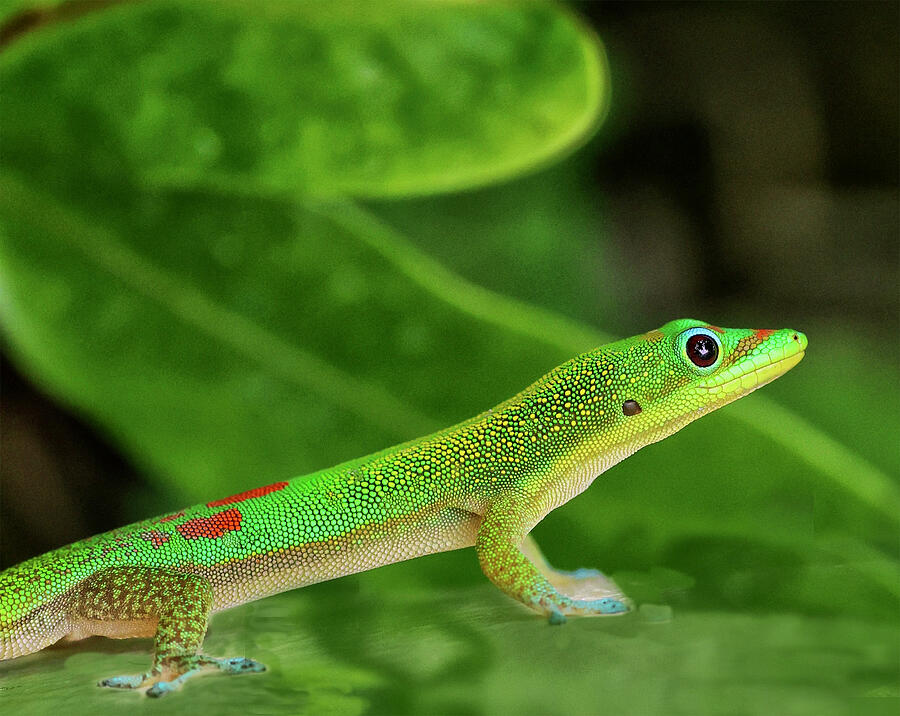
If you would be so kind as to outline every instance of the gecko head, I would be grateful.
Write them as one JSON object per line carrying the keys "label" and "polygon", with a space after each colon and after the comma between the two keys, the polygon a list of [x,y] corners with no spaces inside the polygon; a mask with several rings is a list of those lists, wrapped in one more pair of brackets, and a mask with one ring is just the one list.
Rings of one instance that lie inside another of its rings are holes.
{"label": "gecko head", "polygon": [[804,356],[807,345],[806,335],[792,329],[749,329],[723,328],[692,319],[681,319],[667,323],[659,329],[644,335],[637,346],[635,359],[643,365],[642,371],[633,370],[633,395],[623,390],[623,414],[626,421],[631,413],[637,419],[642,418],[651,442],[672,433],[698,417],[734,401],[779,377],[796,365]]}
{"label": "gecko head", "polygon": [[808,341],[802,333],[789,329],[780,330],[723,328],[693,319],[680,319],[668,323],[657,330],[603,347],[594,353],[594,370],[599,372],[614,408],[611,415],[607,414],[607,434],[616,434],[616,441],[626,454],[670,435],[694,420],[747,394],[784,374],[803,358]]}

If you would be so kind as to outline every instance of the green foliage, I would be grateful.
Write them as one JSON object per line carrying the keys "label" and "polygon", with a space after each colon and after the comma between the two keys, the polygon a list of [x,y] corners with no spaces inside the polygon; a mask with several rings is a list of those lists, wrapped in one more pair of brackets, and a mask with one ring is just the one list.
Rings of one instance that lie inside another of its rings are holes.
{"label": "green foliage", "polygon": [[[600,50],[573,18],[546,4],[479,6],[398,4],[353,14],[311,3],[271,6],[260,15],[230,5],[224,15],[205,6],[151,3],[88,16],[78,23],[27,39],[4,55],[0,73],[7,94],[3,185],[5,320],[17,348],[46,385],[104,423],[146,465],[189,501],[279,475],[303,472],[426,432],[483,408],[484,393],[500,400],[566,356],[560,350],[549,353],[529,337],[497,333],[491,308],[448,306],[403,244],[397,245],[377,222],[346,201],[325,205],[296,195],[350,189],[368,194],[436,191],[442,182],[469,186],[525,168],[563,149],[596,120],[605,80]],[[512,354],[518,365],[501,380],[489,369]],[[196,136],[213,131],[214,159]],[[463,391],[454,384],[466,369],[471,380]],[[465,301],[468,286],[444,286]],[[316,152],[301,148],[314,135]]]}
{"label": "green foliage", "polygon": [[[251,653],[271,667],[263,676],[197,678],[178,695],[153,704],[135,702],[137,695],[90,688],[90,681],[112,674],[141,671],[146,666],[145,644],[97,642],[67,648],[67,658],[28,657],[9,666],[16,687],[3,697],[11,712],[32,715],[52,712],[40,702],[66,698],[69,716],[133,714],[138,706],[169,715],[190,712],[352,716],[364,714],[670,714],[677,716],[748,714],[778,714],[782,716],[829,716],[890,713],[899,693],[894,675],[900,633],[852,614],[829,618],[782,613],[756,614],[678,610],[671,621],[658,620],[665,610],[648,608],[624,618],[578,620],[556,629],[535,621],[523,607],[513,604],[488,584],[436,591],[422,586],[393,590],[390,600],[363,575],[361,592],[348,580],[308,587],[302,600],[295,594],[279,595],[217,616],[205,644],[214,653]],[[395,565],[384,570],[398,575],[413,565]]]}
{"label": "green foliage", "polygon": [[[555,5],[540,3],[266,3],[260,11],[238,3],[145,2],[114,7],[19,38],[0,55],[3,102],[3,163],[0,169],[0,307],[8,346],[32,377],[114,436],[156,488],[133,505],[133,518],[314,470],[444,426],[504,399],[561,361],[608,338],[587,324],[648,330],[617,284],[640,285],[642,270],[618,277],[604,263],[601,221],[575,158],[526,176],[572,149],[601,118],[609,87],[602,48],[578,19]],[[823,714],[842,713],[841,696],[897,695],[897,404],[893,365],[857,370],[873,353],[865,339],[824,324],[809,327],[810,354],[790,376],[623,463],[536,530],[548,556],[562,567],[600,566],[613,572],[645,611],[619,620],[576,620],[558,631],[532,619],[482,582],[470,553],[443,554],[268,600],[217,617],[208,645],[210,653],[247,653],[272,667],[267,676],[189,685],[180,706],[280,713],[471,713],[720,712]],[[92,643],[71,651],[36,655],[3,667],[3,687],[20,714],[68,696],[106,675],[145,668],[143,650]],[[133,705],[133,695],[89,693],[72,714]]]}
{"label": "green foliage", "polygon": [[306,195],[398,196],[467,188],[510,177],[552,158],[579,141],[596,122],[606,96],[606,77],[602,54],[583,26],[548,3],[370,3],[270,2],[257,6],[228,2],[209,5],[162,1],[115,8],[85,16],[78,24],[24,39],[3,58],[8,162],[16,166],[28,161],[30,175],[58,181],[78,168],[85,156],[94,157],[93,173],[113,181],[126,177],[141,183],[216,184],[244,190],[249,186]]}

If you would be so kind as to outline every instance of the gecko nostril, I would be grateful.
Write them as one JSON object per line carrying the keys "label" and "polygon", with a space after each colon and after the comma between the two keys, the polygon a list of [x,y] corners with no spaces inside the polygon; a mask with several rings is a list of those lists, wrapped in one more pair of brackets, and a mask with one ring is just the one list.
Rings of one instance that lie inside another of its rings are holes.
{"label": "gecko nostril", "polygon": [[792,340],[797,341],[799,341],[799,338],[797,334],[795,332],[792,337]]}

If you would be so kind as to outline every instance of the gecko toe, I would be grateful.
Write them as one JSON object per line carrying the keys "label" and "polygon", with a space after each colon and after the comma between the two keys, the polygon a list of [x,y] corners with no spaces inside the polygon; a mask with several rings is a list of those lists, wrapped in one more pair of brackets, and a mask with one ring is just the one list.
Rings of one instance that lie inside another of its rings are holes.
{"label": "gecko toe", "polygon": [[139,675],[126,675],[116,676],[104,679],[98,682],[98,686],[102,687],[124,689],[134,689],[138,688],[144,684],[149,675],[145,674]]}
{"label": "gecko toe", "polygon": [[170,682],[158,682],[145,691],[147,696],[153,698],[159,698],[173,691],[174,689]]}
{"label": "gecko toe", "polygon": [[219,669],[227,673],[233,674],[246,673],[258,673],[266,670],[265,665],[256,661],[242,657],[235,657],[221,660],[218,664]]}
{"label": "gecko toe", "polygon": [[624,602],[610,598],[604,598],[599,600],[598,601],[599,611],[605,614],[617,614],[629,611],[629,607]]}

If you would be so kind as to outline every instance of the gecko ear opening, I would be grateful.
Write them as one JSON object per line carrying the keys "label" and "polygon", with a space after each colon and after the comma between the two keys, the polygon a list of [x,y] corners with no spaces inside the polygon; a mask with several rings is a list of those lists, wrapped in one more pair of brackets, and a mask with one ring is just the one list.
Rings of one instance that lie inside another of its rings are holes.
{"label": "gecko ear opening", "polygon": [[622,410],[623,414],[627,416],[631,416],[636,415],[642,412],[642,408],[636,401],[632,400],[626,400],[622,406]]}

